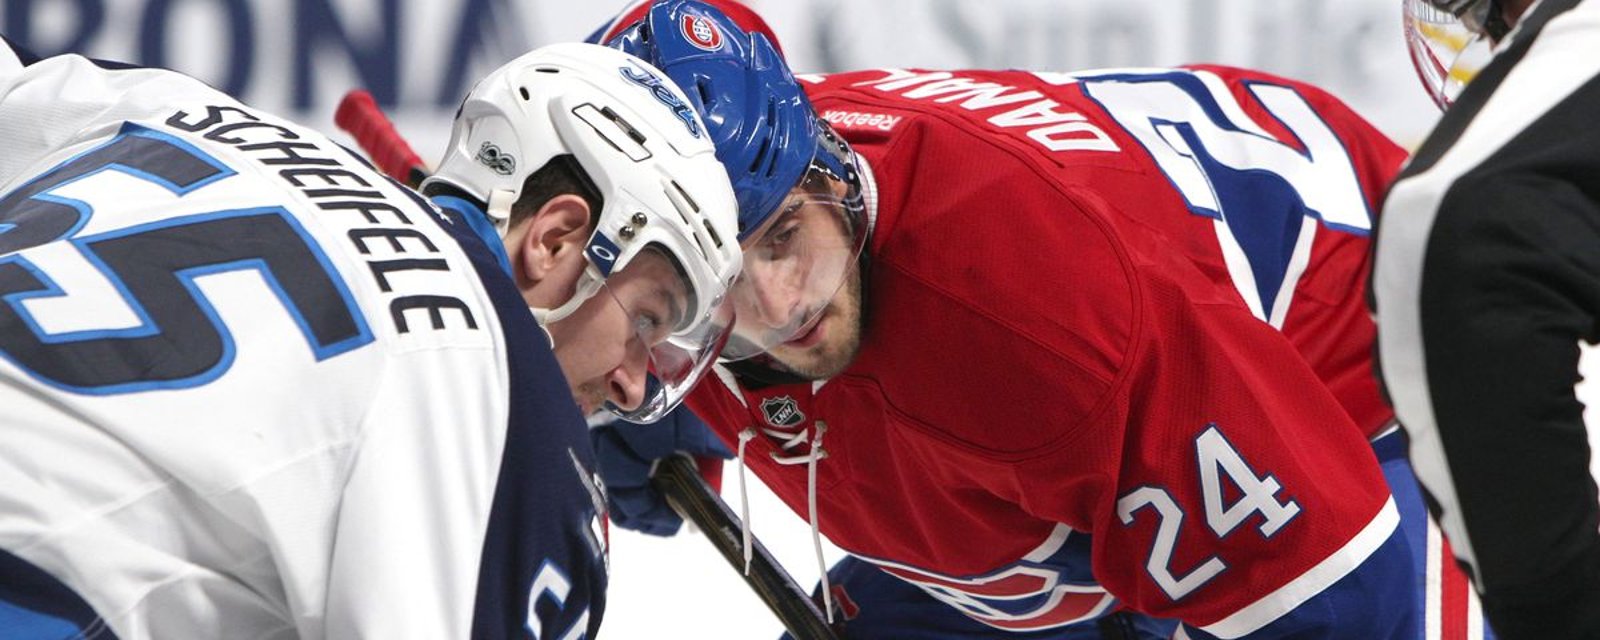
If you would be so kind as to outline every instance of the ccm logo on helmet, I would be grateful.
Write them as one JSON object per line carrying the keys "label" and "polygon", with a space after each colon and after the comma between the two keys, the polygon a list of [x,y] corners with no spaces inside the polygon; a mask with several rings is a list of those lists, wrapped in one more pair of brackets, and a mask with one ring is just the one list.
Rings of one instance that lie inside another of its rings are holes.
{"label": "ccm logo on helmet", "polygon": [[662,79],[645,70],[630,66],[618,67],[622,75],[629,80],[649,90],[656,100],[669,107],[685,125],[691,135],[696,138],[701,137],[699,124],[691,108],[682,100],[664,85]]}
{"label": "ccm logo on helmet", "polygon": [[700,16],[687,15],[683,17],[681,25],[683,33],[691,44],[700,49],[708,51],[715,51],[721,48],[723,44],[722,35],[710,19]]}

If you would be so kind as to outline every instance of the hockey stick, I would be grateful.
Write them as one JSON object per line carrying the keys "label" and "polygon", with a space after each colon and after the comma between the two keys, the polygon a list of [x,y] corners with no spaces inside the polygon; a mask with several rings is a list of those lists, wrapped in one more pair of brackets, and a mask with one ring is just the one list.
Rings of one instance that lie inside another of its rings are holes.
{"label": "hockey stick", "polygon": [[349,134],[370,157],[380,170],[411,188],[416,189],[429,172],[420,158],[400,134],[369,93],[361,89],[350,90],[341,100],[334,115],[336,125]]}
{"label": "hockey stick", "polygon": [[[824,621],[822,613],[808,595],[757,540],[752,539],[752,561],[749,575],[743,575],[742,523],[715,491],[700,477],[693,461],[687,457],[674,456],[661,460],[652,477],[652,484],[685,519],[695,523],[797,640],[838,640]],[[426,167],[367,92],[358,89],[345,94],[335,114],[335,124],[350,135],[384,173],[414,188],[429,174]]]}
{"label": "hockey stick", "polygon": [[752,539],[752,555],[749,575],[743,573],[743,523],[700,475],[694,461],[687,456],[675,455],[658,461],[651,480],[652,486],[662,493],[675,511],[701,529],[714,546],[755,592],[797,640],[837,640],[817,605],[758,540]]}

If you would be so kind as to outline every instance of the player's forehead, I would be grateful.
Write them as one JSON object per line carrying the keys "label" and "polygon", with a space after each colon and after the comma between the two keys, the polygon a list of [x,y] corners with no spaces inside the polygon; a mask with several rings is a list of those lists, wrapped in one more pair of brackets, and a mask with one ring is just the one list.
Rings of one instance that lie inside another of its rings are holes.
{"label": "player's forehead", "polygon": [[671,256],[654,245],[641,251],[631,260],[620,274],[614,275],[613,279],[619,278],[632,282],[654,282],[679,287],[685,286],[680,270]]}
{"label": "player's forehead", "polygon": [[642,251],[629,262],[625,268],[608,279],[608,285],[625,306],[635,308],[639,305],[655,305],[651,310],[670,314],[675,323],[685,312],[691,292],[689,284],[675,260],[668,254],[653,246]]}
{"label": "player's forehead", "polygon": [[834,180],[808,180],[801,183],[790,190],[785,198],[755,233],[750,234],[750,238],[755,239],[763,238],[776,229],[801,219],[819,216],[835,217],[843,207],[843,201],[847,186]]}
{"label": "player's forehead", "polygon": [[785,200],[786,204],[798,201],[817,199],[842,200],[847,194],[849,184],[827,171],[814,168],[805,174],[797,184],[789,190]]}

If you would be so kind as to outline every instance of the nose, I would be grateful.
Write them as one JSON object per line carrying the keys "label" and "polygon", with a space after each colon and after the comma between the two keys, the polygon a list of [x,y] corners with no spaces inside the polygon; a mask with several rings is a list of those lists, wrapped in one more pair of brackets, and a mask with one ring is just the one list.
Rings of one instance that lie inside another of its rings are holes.
{"label": "nose", "polygon": [[748,319],[756,321],[769,328],[780,328],[789,325],[801,304],[802,289],[794,280],[791,270],[769,265],[753,269],[747,268],[742,282],[746,294],[738,297],[745,303],[737,311],[741,322]]}
{"label": "nose", "polygon": [[629,340],[626,353],[622,362],[606,374],[607,400],[614,405],[626,411],[636,410],[643,402],[647,384],[649,357],[649,353],[642,340],[636,337]]}

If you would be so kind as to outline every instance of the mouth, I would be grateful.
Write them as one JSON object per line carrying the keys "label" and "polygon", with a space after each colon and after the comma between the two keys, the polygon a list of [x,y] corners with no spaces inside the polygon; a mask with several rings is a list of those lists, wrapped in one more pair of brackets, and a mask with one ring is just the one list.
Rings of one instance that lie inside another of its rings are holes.
{"label": "mouth", "polygon": [[809,348],[819,343],[826,333],[823,325],[825,320],[832,312],[825,310],[816,317],[808,326],[804,326],[800,332],[792,338],[784,342],[783,346],[794,348]]}

